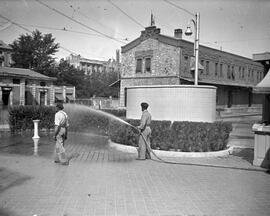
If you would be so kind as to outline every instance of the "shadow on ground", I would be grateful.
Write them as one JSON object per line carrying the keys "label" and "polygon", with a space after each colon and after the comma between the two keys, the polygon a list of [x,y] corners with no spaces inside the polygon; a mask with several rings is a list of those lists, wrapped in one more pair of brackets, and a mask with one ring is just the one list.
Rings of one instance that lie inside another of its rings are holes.
{"label": "shadow on ground", "polygon": [[244,160],[249,162],[251,164],[253,163],[254,153],[254,149],[250,148],[235,148],[233,152],[233,155],[239,157]]}
{"label": "shadow on ground", "polygon": [[0,215],[3,216],[19,216],[19,215],[13,212],[12,212],[9,210],[5,208],[0,208]]}
{"label": "shadow on ground", "polygon": [[[5,168],[1,168],[0,166],[0,193],[1,193],[6,190],[12,187],[16,186],[21,185],[26,181],[31,179],[31,177],[27,176],[17,172],[11,171]],[[2,215],[1,213],[0,211],[0,215]]]}

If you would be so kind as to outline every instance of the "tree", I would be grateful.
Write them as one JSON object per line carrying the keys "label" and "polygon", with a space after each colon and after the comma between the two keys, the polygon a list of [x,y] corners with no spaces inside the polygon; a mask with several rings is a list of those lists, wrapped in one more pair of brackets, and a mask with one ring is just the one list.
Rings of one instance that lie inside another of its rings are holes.
{"label": "tree", "polygon": [[30,68],[34,70],[43,74],[47,75],[51,74],[51,67],[55,60],[53,56],[58,50],[59,44],[55,42],[55,38],[53,38],[52,34],[46,34],[42,35],[41,31],[35,30],[32,35],[26,34],[27,35],[22,35],[10,45],[13,50],[12,54],[12,58],[14,62],[13,67],[26,68]]}
{"label": "tree", "polygon": [[53,72],[57,78],[57,80],[55,84],[60,85],[71,85],[76,87],[76,93],[77,97],[81,97],[86,93],[82,92],[84,91],[84,72],[75,68],[66,61],[67,60],[61,59],[58,66],[54,68],[54,72]]}

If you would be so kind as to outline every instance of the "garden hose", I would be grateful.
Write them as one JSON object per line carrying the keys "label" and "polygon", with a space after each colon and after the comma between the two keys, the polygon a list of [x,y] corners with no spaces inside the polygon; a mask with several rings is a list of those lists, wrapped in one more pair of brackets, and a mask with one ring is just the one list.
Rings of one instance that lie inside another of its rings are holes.
{"label": "garden hose", "polygon": [[128,123],[126,123],[138,131],[139,133],[142,137],[145,143],[147,150],[155,156],[158,160],[155,160],[151,158],[151,160],[158,162],[160,162],[170,164],[186,165],[193,166],[210,167],[217,168],[232,169],[239,170],[254,171],[261,172],[265,172],[265,170],[249,168],[233,167],[224,166],[220,165],[202,164],[186,163],[182,162],[178,162],[168,161],[163,159],[156,155],[154,151],[152,150],[150,145],[147,141],[145,137],[140,130],[136,127]]}

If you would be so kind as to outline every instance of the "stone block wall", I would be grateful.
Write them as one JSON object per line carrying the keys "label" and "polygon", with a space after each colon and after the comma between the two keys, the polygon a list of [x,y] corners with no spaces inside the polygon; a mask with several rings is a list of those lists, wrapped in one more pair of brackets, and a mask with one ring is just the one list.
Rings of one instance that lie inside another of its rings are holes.
{"label": "stone block wall", "polygon": [[[151,38],[142,42],[136,47],[132,49],[125,53],[122,53],[122,57],[121,76],[123,78],[129,77],[152,76],[178,75],[179,75],[180,55],[180,48],[165,44],[161,43],[157,40]],[[136,67],[136,62],[135,53],[144,51],[152,51],[153,55],[151,59],[151,73],[135,73]]]}
{"label": "stone block wall", "polygon": [[[120,106],[125,106],[125,88],[130,86],[151,85],[172,85],[179,84],[180,53],[180,48],[169,45],[162,43],[154,39],[150,38],[144,41],[143,41],[136,47],[122,54],[121,80],[120,93]],[[136,54],[146,52],[152,53],[151,60],[151,73],[136,73]]]}

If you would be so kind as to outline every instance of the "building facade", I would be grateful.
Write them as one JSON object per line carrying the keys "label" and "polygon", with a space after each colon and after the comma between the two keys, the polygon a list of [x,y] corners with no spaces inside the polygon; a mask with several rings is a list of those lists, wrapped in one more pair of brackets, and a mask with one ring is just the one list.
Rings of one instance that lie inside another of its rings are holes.
{"label": "building facade", "polygon": [[11,57],[12,48],[6,44],[1,40],[0,41],[0,67],[8,67],[10,66],[12,62]]}
{"label": "building facade", "polygon": [[[126,88],[130,86],[151,85],[167,85],[194,84],[194,47],[193,43],[182,39],[182,29],[176,29],[173,37],[160,34],[160,29],[155,26],[151,26],[146,28],[141,33],[140,37],[121,48],[121,72],[120,95],[120,106],[126,106]],[[264,71],[263,65],[248,58],[200,45],[199,54],[199,78],[198,83],[201,85],[213,85],[217,87],[217,96],[216,101],[218,107],[227,107],[238,106],[249,107],[261,103],[261,99],[260,95],[253,95],[252,88],[263,79]]]}
{"label": "building facade", "polygon": [[116,52],[116,59],[110,59],[107,61],[103,61],[91,59],[83,58],[79,55],[76,55],[72,54],[66,58],[70,65],[72,65],[76,68],[84,71],[85,75],[89,75],[93,73],[94,72],[108,72],[108,73],[116,71],[120,71],[120,54],[118,49]]}
{"label": "building facade", "polygon": [[[70,100],[75,100],[75,87],[58,86],[54,86],[53,83],[57,79],[55,78],[46,76],[42,74],[36,72],[30,69],[26,69],[10,67],[12,62],[11,57],[12,48],[0,41],[0,109],[10,106],[17,105],[54,105],[57,100],[60,100],[64,102],[68,102]],[[61,97],[58,97],[60,93]]]}

